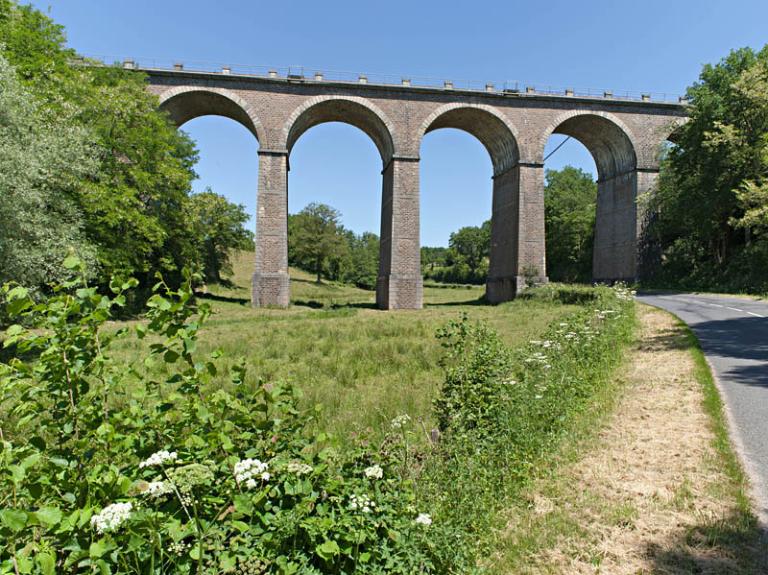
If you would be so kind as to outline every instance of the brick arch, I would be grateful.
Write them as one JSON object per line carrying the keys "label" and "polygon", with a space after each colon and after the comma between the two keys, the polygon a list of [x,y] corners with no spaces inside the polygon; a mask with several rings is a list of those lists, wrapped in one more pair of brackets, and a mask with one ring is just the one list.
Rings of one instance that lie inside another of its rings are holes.
{"label": "brick arch", "polygon": [[159,95],[160,109],[166,111],[172,120],[178,127],[195,118],[208,115],[217,115],[227,117],[234,120],[242,125],[254,135],[259,143],[265,143],[264,129],[260,121],[249,104],[243,99],[231,91],[223,88],[207,87],[180,86],[167,90]]}
{"label": "brick arch", "polygon": [[490,106],[478,104],[467,104],[454,103],[440,106],[429,115],[420,126],[417,143],[420,145],[425,135],[432,131],[443,128],[453,128],[465,131],[476,137],[484,146],[489,153],[493,166],[495,176],[501,174],[518,164],[519,159],[518,134],[514,126],[497,110]]}
{"label": "brick arch", "polygon": [[641,148],[631,130],[617,117],[605,112],[580,110],[563,113],[552,121],[542,134],[535,149],[536,161],[543,163],[545,146],[549,137],[554,133],[570,136],[578,140],[590,151],[597,166],[598,179],[605,180],[634,170],[638,165],[638,156]]}
{"label": "brick arch", "polygon": [[372,139],[382,157],[382,162],[386,165],[395,154],[395,133],[394,126],[383,111],[375,105],[364,98],[351,96],[317,96],[307,100],[293,112],[285,124],[282,131],[285,148],[290,152],[297,140],[309,129],[319,124],[336,121],[352,125],[360,129]]}

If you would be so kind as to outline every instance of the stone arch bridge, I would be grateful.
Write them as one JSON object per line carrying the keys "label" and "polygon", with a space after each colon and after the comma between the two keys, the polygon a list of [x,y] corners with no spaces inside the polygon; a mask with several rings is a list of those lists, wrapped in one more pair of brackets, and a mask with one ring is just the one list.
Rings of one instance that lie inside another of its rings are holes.
{"label": "stone arch bridge", "polygon": [[424,134],[442,128],[457,128],[473,134],[487,149],[493,164],[492,237],[486,296],[492,303],[512,299],[532,277],[546,282],[544,211],[544,147],[551,133],[570,135],[584,144],[594,158],[599,173],[593,273],[595,281],[636,280],[638,273],[638,243],[643,217],[636,198],[652,188],[658,173],[660,148],[686,116],[684,104],[651,101],[646,95],[637,100],[579,96],[568,90],[561,94],[538,93],[532,89],[496,91],[490,84],[483,90],[458,90],[448,83],[442,88],[412,86],[406,79],[399,85],[369,83],[363,75],[356,81],[326,81],[322,76],[234,75],[228,68],[216,73],[187,71],[178,66],[173,70],[143,69],[148,76],[148,89],[159,97],[160,105],[178,126],[201,115],[224,115],[244,125],[260,143],[255,266],[252,291],[252,304],[286,306],[290,302],[287,250],[287,209],[289,158],[292,147],[305,131],[323,122],[345,122],[362,130],[374,141],[382,160],[381,249],[376,303],[382,309],[417,309],[422,307],[422,280],[420,262],[419,150]]}

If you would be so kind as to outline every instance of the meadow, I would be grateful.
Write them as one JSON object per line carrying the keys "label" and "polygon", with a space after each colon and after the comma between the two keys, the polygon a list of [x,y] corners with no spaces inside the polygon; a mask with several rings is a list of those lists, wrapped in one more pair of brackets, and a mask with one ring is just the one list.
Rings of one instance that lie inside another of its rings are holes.
{"label": "meadow", "polygon": [[[400,414],[407,414],[428,429],[434,427],[432,404],[443,378],[438,362],[443,350],[435,335],[437,329],[465,314],[472,320],[482,320],[500,335],[505,344],[515,347],[537,337],[554,320],[574,310],[575,306],[539,301],[517,301],[497,306],[482,304],[483,286],[424,287],[425,309],[418,311],[381,311],[375,308],[375,292],[331,282],[316,283],[313,275],[291,268],[291,307],[287,309],[253,309],[249,302],[253,255],[240,251],[233,259],[234,274],[230,286],[208,286],[205,300],[212,304],[214,313],[200,334],[199,349],[201,353],[222,349],[220,381],[226,386],[231,367],[244,358],[250,376],[267,382],[283,380],[294,384],[303,392],[305,405],[319,405],[318,427],[343,439],[348,433],[370,428],[377,436],[386,431],[390,420]],[[131,363],[144,345],[138,340],[130,339],[118,343],[115,348],[117,357]]]}

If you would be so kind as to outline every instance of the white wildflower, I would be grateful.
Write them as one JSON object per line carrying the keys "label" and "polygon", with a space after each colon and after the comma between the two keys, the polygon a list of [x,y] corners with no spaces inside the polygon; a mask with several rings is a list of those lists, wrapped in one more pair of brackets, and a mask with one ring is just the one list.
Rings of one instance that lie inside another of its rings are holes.
{"label": "white wildflower", "polygon": [[304,475],[312,473],[313,467],[307,464],[298,462],[290,462],[287,466],[287,471],[294,474],[299,475]]}
{"label": "white wildflower", "polygon": [[144,494],[155,498],[160,497],[171,492],[172,488],[170,484],[164,481],[154,481],[146,484],[146,486],[143,492]]}
{"label": "white wildflower", "polygon": [[103,508],[101,512],[91,517],[91,524],[100,534],[118,529],[130,516],[133,506],[129,501],[125,503],[115,503]]}
{"label": "white wildflower", "polygon": [[360,511],[363,513],[369,513],[375,509],[376,505],[371,498],[366,495],[350,495],[348,509],[355,511]]}
{"label": "white wildflower", "polygon": [[272,477],[268,470],[268,464],[257,459],[245,459],[237,462],[234,467],[234,475],[238,484],[245,483],[247,488],[253,488],[257,485],[256,478],[260,478],[263,481],[267,481]]}
{"label": "white wildflower", "polygon": [[409,415],[405,414],[401,414],[396,417],[392,420],[390,424],[392,429],[396,430],[400,429],[404,427],[409,423],[411,419]]}
{"label": "white wildflower", "polygon": [[364,473],[367,478],[374,479],[381,479],[383,476],[383,469],[378,465],[374,465],[365,469]]}
{"label": "white wildflower", "polygon": [[425,513],[421,513],[415,518],[415,523],[426,526],[430,526],[432,523],[432,519],[430,515]]}
{"label": "white wildflower", "polygon": [[178,457],[177,452],[170,452],[166,450],[162,450],[153,454],[147,459],[139,464],[139,468],[162,465],[167,462],[171,462],[177,460]]}

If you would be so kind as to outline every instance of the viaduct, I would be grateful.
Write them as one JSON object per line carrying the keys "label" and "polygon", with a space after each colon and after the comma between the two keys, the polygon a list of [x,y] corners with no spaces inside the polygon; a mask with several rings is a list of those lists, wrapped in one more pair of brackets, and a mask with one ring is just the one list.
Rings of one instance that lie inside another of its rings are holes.
{"label": "viaduct", "polygon": [[[457,128],[473,134],[487,149],[493,164],[493,186],[490,263],[485,295],[490,302],[512,300],[531,278],[546,282],[544,211],[544,148],[551,133],[564,134],[579,140],[592,154],[599,172],[593,271],[595,281],[635,280],[638,276],[639,240],[643,219],[637,198],[652,189],[658,174],[660,148],[686,116],[685,104],[653,101],[647,95],[637,99],[617,98],[608,93],[600,97],[579,95],[570,90],[556,94],[525,90],[496,90],[492,85],[476,90],[455,89],[448,81],[442,88],[415,86],[407,79],[398,84],[370,83],[365,75],[348,81],[329,81],[319,73],[309,77],[287,74],[239,75],[224,67],[220,72],[188,71],[178,64],[172,69],[142,69],[148,76],[148,89],[159,97],[160,105],[178,126],[199,116],[220,114],[244,125],[260,143],[255,265],[251,298],[254,306],[288,306],[290,291],[287,252],[287,207],[289,159],[292,147],[305,131],[324,122],[344,122],[363,130],[375,143],[382,161],[381,246],[376,301],[381,309],[418,309],[422,307],[422,280],[420,264],[419,150],[424,134],[442,128]],[[124,62],[125,68],[137,68],[131,61]]]}

